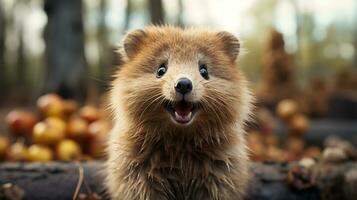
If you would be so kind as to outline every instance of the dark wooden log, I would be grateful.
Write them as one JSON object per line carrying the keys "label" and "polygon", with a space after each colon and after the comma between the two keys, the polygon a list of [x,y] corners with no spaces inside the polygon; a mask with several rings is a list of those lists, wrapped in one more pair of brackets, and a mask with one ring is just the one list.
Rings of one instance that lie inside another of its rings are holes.
{"label": "dark wooden log", "polygon": [[[253,177],[249,190],[247,200],[330,200],[334,199],[343,200],[351,200],[357,197],[357,162],[347,162],[338,164],[318,164],[314,166],[312,175],[307,179],[300,182],[298,176],[293,181],[295,186],[287,181],[288,173],[295,164],[255,163],[253,164],[251,169]],[[46,164],[34,163],[27,164],[23,163],[8,163],[0,165],[0,185],[10,183],[19,189],[24,191],[24,199],[72,199],[78,181],[79,173],[79,169],[78,164],[61,162],[51,162]],[[103,163],[95,161],[83,162],[79,165],[84,168],[84,183],[81,188],[82,193],[86,193],[85,184],[87,184],[92,191],[97,193],[104,199],[108,199],[103,186],[103,177],[101,174]],[[3,198],[1,192],[3,188],[0,192],[0,199]],[[301,187],[301,183],[304,185],[307,187]]]}
{"label": "dark wooden log", "polygon": [[337,92],[331,96],[329,104],[328,117],[332,119],[343,119],[356,120],[357,118],[357,92],[352,90],[348,91],[342,92]]}
{"label": "dark wooden log", "polygon": [[[79,166],[73,163],[57,162],[44,163],[46,164],[36,163],[27,164],[23,163],[9,163],[0,165],[0,185],[8,183],[15,185],[24,190],[24,199],[72,199],[79,177]],[[98,162],[86,162],[81,164],[84,170],[84,180],[94,192],[96,192],[104,196],[103,182],[103,178],[101,175],[102,163]],[[85,192],[84,184],[81,189],[81,192]]]}
{"label": "dark wooden log", "polygon": [[[306,134],[302,135],[307,144],[314,145],[322,146],[325,139],[329,136],[334,135],[342,138],[349,141],[354,145],[357,146],[357,136],[356,132],[357,128],[357,120],[332,120],[326,119],[322,120],[310,120],[310,126]],[[287,125],[277,120],[277,125],[275,131],[281,139],[285,139],[289,136],[288,129]]]}

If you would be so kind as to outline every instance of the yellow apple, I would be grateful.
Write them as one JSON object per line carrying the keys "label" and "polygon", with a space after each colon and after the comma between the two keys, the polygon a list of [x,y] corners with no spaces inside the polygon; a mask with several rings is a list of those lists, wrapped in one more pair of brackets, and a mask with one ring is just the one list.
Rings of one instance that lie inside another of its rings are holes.
{"label": "yellow apple", "polygon": [[58,159],[61,160],[65,160],[67,161],[74,160],[79,159],[82,153],[80,146],[74,141],[69,139],[65,139],[58,144],[56,148],[56,154]]}
{"label": "yellow apple", "polygon": [[28,149],[28,159],[29,161],[33,161],[44,162],[49,161],[53,159],[53,154],[50,148],[41,145],[35,144],[33,145],[31,145]]}
{"label": "yellow apple", "polygon": [[64,121],[58,118],[56,118],[50,117],[52,118],[47,118],[45,121],[37,123],[34,127],[33,130],[33,138],[34,142],[38,144],[49,145],[53,145],[59,143],[61,140],[65,138],[66,125]]}
{"label": "yellow apple", "polygon": [[88,126],[87,122],[83,119],[78,117],[72,117],[74,118],[70,118],[67,125],[67,133],[68,137],[77,140],[82,140],[88,137],[87,130]]}
{"label": "yellow apple", "polygon": [[298,105],[296,101],[290,99],[286,99],[281,101],[280,101],[277,107],[276,111],[279,118],[285,121],[289,121],[298,111]]}
{"label": "yellow apple", "polygon": [[63,99],[59,96],[55,94],[48,94],[41,96],[37,101],[37,106],[41,113],[46,117],[64,117],[65,113],[65,105]]}
{"label": "yellow apple", "polygon": [[26,146],[25,146],[23,142],[19,141],[18,141],[11,145],[7,152],[7,159],[10,161],[26,161],[27,159],[28,150]]}
{"label": "yellow apple", "polygon": [[300,135],[304,133],[308,130],[309,126],[309,123],[308,118],[301,114],[299,114],[294,116],[293,116],[289,124],[291,131],[293,134]]}

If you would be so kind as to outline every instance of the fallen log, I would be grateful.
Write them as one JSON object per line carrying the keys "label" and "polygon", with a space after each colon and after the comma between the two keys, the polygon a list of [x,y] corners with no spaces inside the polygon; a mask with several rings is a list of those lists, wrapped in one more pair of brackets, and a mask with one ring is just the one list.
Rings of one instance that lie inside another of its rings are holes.
{"label": "fallen log", "polygon": [[[343,200],[348,200],[357,199],[357,162],[349,162],[337,164],[317,164],[312,167],[312,173],[299,175],[302,172],[293,173],[292,170],[297,163],[281,164],[265,162],[257,162],[253,164],[251,169],[253,177],[248,192],[247,200],[330,200],[334,199]],[[86,194],[95,193],[103,199],[108,199],[103,186],[102,168],[103,163],[98,161],[91,161],[89,162],[74,163],[60,162],[38,163],[4,163],[0,165],[0,199],[32,199],[72,199],[78,182],[80,169],[83,169],[84,180],[80,189],[80,193]]]}

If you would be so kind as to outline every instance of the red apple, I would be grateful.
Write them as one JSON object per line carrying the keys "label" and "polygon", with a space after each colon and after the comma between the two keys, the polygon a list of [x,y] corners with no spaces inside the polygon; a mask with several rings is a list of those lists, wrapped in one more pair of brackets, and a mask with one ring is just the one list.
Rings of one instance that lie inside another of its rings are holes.
{"label": "red apple", "polygon": [[22,135],[31,134],[33,126],[36,124],[37,120],[36,116],[30,112],[21,110],[12,110],[6,117],[6,123],[11,132],[18,135]]}
{"label": "red apple", "polygon": [[111,128],[109,123],[107,121],[103,120],[99,120],[99,121],[94,122],[89,125],[88,128],[88,132],[90,136],[90,137],[99,138],[106,138]]}
{"label": "red apple", "polygon": [[89,123],[91,123],[100,119],[101,118],[101,114],[97,108],[93,106],[88,105],[83,107],[82,107],[79,112],[80,116]]}
{"label": "red apple", "polygon": [[106,144],[107,136],[110,130],[110,124],[107,122],[103,120],[99,120],[90,124],[88,128],[88,132],[90,136],[89,147],[89,151],[92,156],[96,158],[103,158],[106,146]]}

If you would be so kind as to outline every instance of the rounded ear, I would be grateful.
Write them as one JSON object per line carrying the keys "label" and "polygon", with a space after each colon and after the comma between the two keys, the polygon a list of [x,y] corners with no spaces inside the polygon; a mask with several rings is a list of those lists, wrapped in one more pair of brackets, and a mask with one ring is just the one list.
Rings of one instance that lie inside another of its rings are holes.
{"label": "rounded ear", "polygon": [[128,58],[130,58],[137,53],[139,49],[141,44],[143,43],[143,39],[145,38],[146,34],[143,30],[139,29],[135,30],[134,30],[126,34],[123,41],[123,48],[125,53]]}
{"label": "rounded ear", "polygon": [[223,44],[223,46],[224,50],[231,59],[233,61],[235,61],[239,53],[240,49],[240,43],[238,39],[232,34],[228,32],[224,31],[220,32],[217,33],[217,34],[220,40]]}

